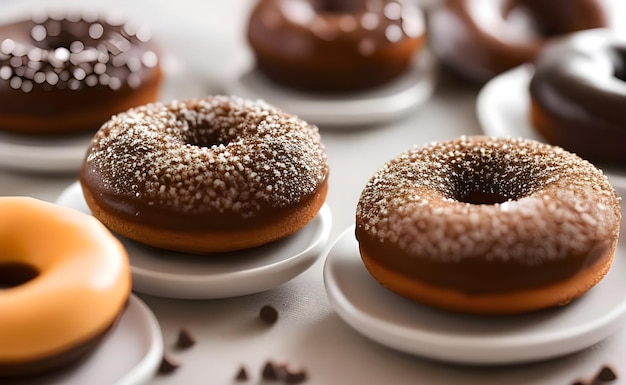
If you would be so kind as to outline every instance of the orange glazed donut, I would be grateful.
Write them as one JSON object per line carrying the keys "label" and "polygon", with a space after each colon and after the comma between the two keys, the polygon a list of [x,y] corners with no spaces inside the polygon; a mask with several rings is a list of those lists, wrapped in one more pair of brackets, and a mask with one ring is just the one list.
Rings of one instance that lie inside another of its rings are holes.
{"label": "orange glazed donut", "polygon": [[0,202],[0,321],[0,378],[33,375],[64,366],[76,361],[94,348],[119,317],[126,305],[131,289],[130,267],[125,250],[115,237],[93,217],[49,203],[26,197],[1,197]]}
{"label": "orange glazed donut", "polygon": [[443,64],[466,79],[479,83],[483,83],[500,73],[534,59],[545,43],[552,37],[590,28],[604,27],[608,25],[607,11],[601,0],[444,0],[440,6],[434,9],[429,19],[429,42],[433,50]]}
{"label": "orange glazed donut", "polygon": [[356,215],[356,233],[362,258],[369,272],[385,287],[416,302],[453,311],[491,315],[514,314],[563,305],[582,295],[602,279],[610,268],[620,228],[620,201],[606,177],[592,164],[560,148],[524,139],[497,139],[478,136],[441,142],[403,153],[380,169],[366,185],[359,200]]}
{"label": "orange glazed donut", "polygon": [[280,239],[296,232],[316,216],[326,198],[328,167],[317,127],[263,103],[244,100],[236,97],[214,96],[206,98],[142,106],[114,116],[97,132],[87,152],[80,179],[86,201],[94,216],[114,231],[126,237],[154,247],[198,254],[250,248]]}
{"label": "orange glazed donut", "polygon": [[65,16],[43,16],[0,26],[0,101],[0,131],[30,134],[56,134],[95,131],[113,114],[157,99],[161,78],[160,64],[155,45],[151,42],[149,33],[145,28],[112,20],[101,19],[91,14],[79,15],[69,14]]}
{"label": "orange glazed donut", "polygon": [[374,87],[387,83],[404,73],[425,43],[425,25],[423,13],[416,4],[398,0],[262,0],[253,8],[248,25],[248,40],[255,55],[258,69],[273,81],[284,86],[310,91],[355,91]]}

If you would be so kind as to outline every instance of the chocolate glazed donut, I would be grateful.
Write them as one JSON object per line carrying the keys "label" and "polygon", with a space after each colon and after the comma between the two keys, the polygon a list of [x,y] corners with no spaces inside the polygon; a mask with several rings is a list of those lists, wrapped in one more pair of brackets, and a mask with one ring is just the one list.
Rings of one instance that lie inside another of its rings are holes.
{"label": "chocolate glazed donut", "polygon": [[553,37],[581,30],[607,26],[607,11],[599,0],[446,0],[443,4],[433,10],[429,18],[429,42],[435,54],[445,66],[467,80],[478,83],[483,83],[500,73],[534,59],[547,40]]}
{"label": "chocolate glazed donut", "polygon": [[626,166],[626,64],[626,40],[617,38],[610,30],[596,29],[577,33],[554,42],[547,46],[535,63],[535,72],[530,84],[531,108],[531,120],[535,128],[549,143],[561,146],[585,158],[598,162],[622,166]]}
{"label": "chocolate glazed donut", "polygon": [[522,313],[566,304],[582,295],[602,279],[612,262],[620,228],[620,200],[602,172],[590,163],[561,148],[525,139],[489,138],[477,136],[435,143],[403,153],[386,164],[372,177],[363,190],[357,207],[355,232],[363,262],[374,278],[391,291],[422,304],[467,313],[494,315]]}
{"label": "chocolate glazed donut", "polygon": [[150,32],[144,27],[115,20],[100,19],[96,14],[86,13],[82,15],[38,16],[31,20],[26,20],[0,26],[0,126],[0,130],[28,134],[55,134],[94,131],[113,114],[157,99],[161,76],[157,47],[152,43]]}
{"label": "chocolate glazed donut", "polygon": [[408,4],[400,0],[342,0],[265,0],[257,3],[251,14],[248,27],[248,40],[255,55],[258,69],[270,79],[280,85],[307,91],[351,91],[372,88],[386,83],[402,74],[408,67],[424,43],[425,35],[423,12],[414,4]]}
{"label": "chocolate glazed donut", "polygon": [[215,95],[203,98],[140,106],[114,116],[99,129],[87,151],[80,178],[85,199],[93,215],[118,234],[153,247],[188,253],[205,254],[238,250],[257,246],[281,239],[298,231],[314,218],[325,201],[328,187],[328,164],[317,126],[312,125],[296,117],[260,101]]}

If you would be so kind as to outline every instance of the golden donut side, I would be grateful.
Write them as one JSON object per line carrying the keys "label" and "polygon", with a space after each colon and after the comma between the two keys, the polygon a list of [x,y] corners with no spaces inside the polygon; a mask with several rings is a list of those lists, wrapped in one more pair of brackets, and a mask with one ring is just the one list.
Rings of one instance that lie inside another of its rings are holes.
{"label": "golden donut side", "polygon": [[92,345],[92,340],[100,338],[116,321],[125,307],[131,290],[130,268],[126,252],[122,245],[101,223],[91,216],[31,198],[19,197],[2,197],[0,201],[0,240],[0,262],[18,262],[34,267],[39,272],[36,277],[20,285],[4,290],[0,293],[0,338],[3,347],[0,351],[0,376],[11,376],[29,374],[52,369],[57,365],[64,365],[79,358],[85,347]]}

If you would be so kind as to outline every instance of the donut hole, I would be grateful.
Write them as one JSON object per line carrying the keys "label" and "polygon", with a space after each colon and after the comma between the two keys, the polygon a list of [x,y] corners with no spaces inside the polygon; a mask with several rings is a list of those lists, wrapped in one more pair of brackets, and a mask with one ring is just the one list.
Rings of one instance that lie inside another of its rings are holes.
{"label": "donut hole", "polygon": [[314,0],[313,3],[313,7],[317,12],[322,13],[354,13],[358,10],[361,0]]}
{"label": "donut hole", "polygon": [[214,146],[224,145],[225,147],[236,138],[224,134],[224,130],[215,127],[208,122],[203,122],[196,124],[190,124],[190,128],[185,133],[183,139],[184,143],[193,146],[210,148]]}
{"label": "donut hole", "polygon": [[580,16],[584,16],[586,10],[584,5],[578,6],[569,0],[507,0],[504,6],[503,13],[504,18],[509,26],[523,35],[547,38],[556,36],[571,32],[580,29],[576,23]]}
{"label": "donut hole", "polygon": [[[86,39],[76,25],[65,20],[59,20],[47,19],[44,23],[35,25],[31,31],[33,38],[33,43],[36,47],[45,51],[53,51],[52,54],[61,56],[59,60],[64,59],[63,55],[68,55],[72,47],[72,43],[84,41]],[[68,53],[60,52],[53,52],[59,49],[66,49]]]}
{"label": "donut hole", "polygon": [[474,190],[465,192],[457,197],[457,200],[464,203],[479,205],[485,204],[486,205],[492,205],[496,204],[503,203],[510,200],[510,198],[503,194],[489,191]]}
{"label": "donut hole", "polygon": [[614,71],[613,75],[618,79],[622,81],[626,81],[626,47],[615,47],[611,53],[613,64]]}
{"label": "donut hole", "polygon": [[29,264],[21,262],[0,262],[0,289],[6,289],[16,287],[26,283],[37,277],[40,273],[36,268]]}
{"label": "donut hole", "polygon": [[520,164],[517,171],[522,170],[516,175],[512,175],[504,170],[503,165],[493,164],[492,161],[481,159],[479,155],[478,157],[470,161],[471,167],[455,172],[459,177],[451,180],[450,191],[451,196],[450,198],[460,202],[479,205],[493,205],[520,199],[528,194],[533,190],[536,183],[541,183],[541,178],[537,176],[526,175],[526,173],[532,174],[532,172]]}

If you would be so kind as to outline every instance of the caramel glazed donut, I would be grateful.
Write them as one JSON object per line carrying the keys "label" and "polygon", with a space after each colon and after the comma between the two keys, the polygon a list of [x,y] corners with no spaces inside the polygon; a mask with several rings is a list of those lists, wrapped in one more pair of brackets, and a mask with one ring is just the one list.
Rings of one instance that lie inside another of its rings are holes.
{"label": "caramel glazed donut", "polygon": [[98,221],[91,216],[77,211],[27,197],[0,197],[0,204],[0,321],[0,382],[9,377],[29,377],[77,363],[95,348],[119,318],[126,306],[131,290],[131,273],[127,254],[119,241]]}
{"label": "caramel glazed donut", "polygon": [[620,200],[602,172],[590,163],[560,148],[524,139],[498,139],[483,137],[462,137],[458,139],[429,145],[403,153],[383,166],[369,181],[362,192],[356,211],[356,236],[364,264],[373,277],[391,291],[420,303],[443,309],[475,314],[496,315],[522,313],[566,304],[582,295],[602,279],[610,268],[620,228]]}
{"label": "caramel glazed donut", "polygon": [[430,46],[435,54],[445,66],[465,79],[478,83],[483,83],[500,73],[534,59],[547,41],[554,37],[581,30],[608,26],[608,11],[602,1],[598,0],[445,0],[442,5],[432,10],[428,25]]}
{"label": "caramel glazed donut", "polygon": [[626,116],[624,109],[626,102],[624,83],[626,76],[626,40],[618,38],[610,31],[603,28],[581,32],[556,40],[547,46],[535,62],[535,71],[530,83],[531,114],[530,118],[536,130],[550,143],[564,148],[592,161],[621,166],[626,166]]}
{"label": "caramel glazed donut", "polygon": [[152,42],[149,31],[145,26],[108,19],[100,19],[94,14],[86,12],[82,15],[39,15],[30,20],[21,21],[0,26],[0,121],[0,130],[26,134],[54,134],[84,132],[94,132],[115,113],[156,100],[161,80],[160,64],[156,47]]}
{"label": "caramel glazed donut", "polygon": [[126,237],[154,247],[197,254],[236,250],[257,246],[283,238],[299,230],[316,216],[326,198],[328,167],[318,128],[262,102],[255,102],[233,97],[213,96],[207,98],[141,106],[115,116],[97,132],[87,152],[80,179],[86,201],[94,216],[116,232]]}
{"label": "caramel glazed donut", "polygon": [[385,84],[405,73],[425,43],[425,23],[422,10],[415,4],[399,0],[345,0],[341,1],[321,0],[259,0],[251,13],[248,26],[248,40],[256,58],[257,68],[271,80],[280,85],[307,91],[346,92],[367,89]]}

